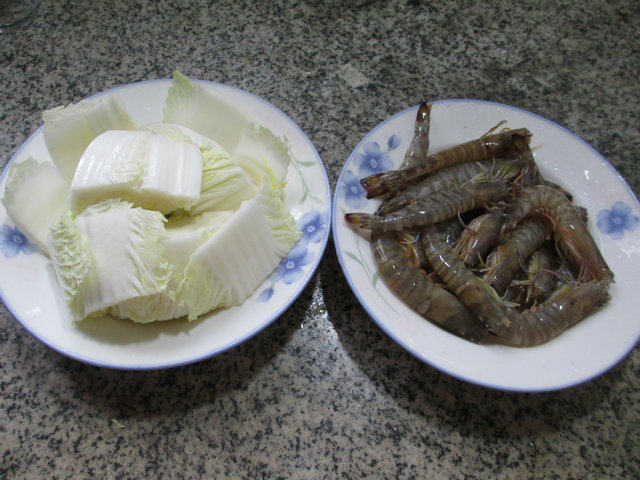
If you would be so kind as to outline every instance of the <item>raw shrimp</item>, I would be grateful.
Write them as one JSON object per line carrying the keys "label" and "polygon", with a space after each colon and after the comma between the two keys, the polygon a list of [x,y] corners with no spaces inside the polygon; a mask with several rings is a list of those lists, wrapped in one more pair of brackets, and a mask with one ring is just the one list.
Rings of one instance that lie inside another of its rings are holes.
{"label": "raw shrimp", "polygon": [[402,170],[395,170],[382,172],[363,178],[360,182],[365,189],[367,198],[371,198],[392,192],[393,193],[426,175],[448,167],[465,163],[503,157],[510,155],[515,152],[514,139],[521,138],[528,140],[531,135],[527,129],[522,128],[515,130],[510,130],[482,137],[453,147],[428,156],[423,164]]}
{"label": "raw shrimp", "polygon": [[386,214],[416,202],[427,196],[440,191],[461,186],[467,182],[498,179],[510,180],[520,175],[526,163],[521,160],[502,160],[498,159],[479,162],[470,162],[443,169],[427,177],[415,185],[411,185],[397,193],[383,202],[376,213],[381,214]]}
{"label": "raw shrimp", "polygon": [[502,232],[511,231],[519,221],[531,214],[539,214],[549,220],[553,226],[555,237],[559,250],[578,271],[578,281],[582,283],[594,280],[613,280],[614,276],[607,264],[576,209],[561,193],[549,187],[539,185],[532,187],[525,187],[514,201],[506,207],[507,222],[503,225]]}
{"label": "raw shrimp", "polygon": [[434,269],[458,298],[477,315],[482,322],[496,337],[497,342],[520,347],[539,345],[555,337],[581,320],[608,301],[608,281],[594,281],[583,284],[571,283],[561,287],[545,302],[527,311],[519,312],[503,304],[494,289],[467,269],[451,248],[433,226],[425,228],[423,240],[428,258]]}
{"label": "raw shrimp", "polygon": [[524,265],[524,261],[540,247],[549,235],[548,225],[545,220],[537,216],[533,216],[520,223],[514,231],[510,232],[508,239],[489,254],[486,263],[487,270],[484,275],[484,281],[490,285],[499,293],[503,293],[518,270]]}
{"label": "raw shrimp", "polygon": [[482,207],[491,202],[496,202],[508,197],[509,189],[504,181],[492,181],[488,182],[470,183],[464,186],[436,193],[420,201],[386,215],[381,216],[363,213],[349,213],[345,215],[345,220],[350,225],[367,229],[384,231],[408,229],[438,222],[455,216],[460,213]]}
{"label": "raw shrimp", "polygon": [[504,221],[504,216],[502,210],[497,209],[481,215],[472,220],[461,233],[455,248],[457,254],[467,266],[473,266],[477,264],[497,241]]}
{"label": "raw shrimp", "polygon": [[402,169],[411,167],[421,163],[426,159],[429,146],[430,114],[431,110],[431,103],[424,101],[420,105],[417,113],[414,132],[414,136],[410,145],[406,152],[403,162],[401,166]]}
{"label": "raw shrimp", "polygon": [[466,307],[452,294],[443,288],[438,286],[430,280],[425,272],[415,267],[404,257],[393,233],[384,233],[374,232],[372,235],[373,251],[380,276],[389,288],[410,307],[424,317],[469,340],[480,343],[485,338],[486,332],[472,312]]}

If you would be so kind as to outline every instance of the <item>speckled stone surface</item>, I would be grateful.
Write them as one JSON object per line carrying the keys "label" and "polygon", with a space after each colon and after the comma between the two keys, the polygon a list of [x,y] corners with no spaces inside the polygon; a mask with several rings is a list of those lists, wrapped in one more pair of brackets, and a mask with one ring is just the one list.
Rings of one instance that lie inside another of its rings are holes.
{"label": "speckled stone surface", "polygon": [[[423,364],[394,343],[368,317],[344,281],[331,240],[316,275],[292,307],[263,332],[233,350],[200,363],[164,371],[126,372],[96,368],[70,360],[39,343],[2,306],[0,321],[0,478],[292,478],[296,479],[425,478],[640,478],[640,352],[637,348],[609,372],[585,384],[562,391],[532,395],[494,391],[459,381]],[[177,1],[43,1],[37,19],[25,29],[0,34],[0,158],[3,165],[40,123],[40,111],[122,84],[169,76],[176,67],[190,77],[229,83],[267,99],[294,119],[311,138],[324,161],[332,188],[349,153],[367,132],[386,117],[417,103],[420,98],[478,98],[510,104],[552,119],[585,139],[617,168],[637,195],[640,190],[640,94],[639,3],[630,1],[553,1],[439,2],[400,1],[186,2]]]}

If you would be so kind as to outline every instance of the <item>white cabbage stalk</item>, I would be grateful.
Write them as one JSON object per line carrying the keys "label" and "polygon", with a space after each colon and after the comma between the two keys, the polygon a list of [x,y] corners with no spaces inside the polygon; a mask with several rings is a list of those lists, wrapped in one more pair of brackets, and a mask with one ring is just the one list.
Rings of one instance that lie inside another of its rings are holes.
{"label": "white cabbage stalk", "polygon": [[92,141],[81,157],[71,184],[70,201],[72,210],[78,212],[88,206],[110,198],[118,197],[147,209],[168,213],[179,208],[188,208],[199,201],[202,178],[202,155],[199,149],[190,143],[173,141],[163,136],[144,131],[133,131],[111,130],[100,135]]}
{"label": "white cabbage stalk", "polygon": [[106,201],[90,207],[75,218],[68,211],[51,229],[48,244],[53,265],[74,319],[80,320],[94,314],[105,312],[111,307],[132,298],[157,294],[166,291],[171,273],[171,268],[165,257],[161,241],[166,236],[164,216],[158,212],[135,208],[128,202]]}
{"label": "white cabbage stalk", "polygon": [[2,202],[10,219],[20,231],[44,253],[47,254],[47,239],[50,226],[62,216],[69,208],[68,202],[69,184],[60,177],[56,168],[51,162],[39,162],[30,156],[25,161],[12,163],[9,170],[6,187],[3,195]]}
{"label": "white cabbage stalk", "polygon": [[[195,215],[208,211],[219,211],[236,210],[242,202],[254,196],[257,191],[256,186],[242,168],[235,162],[224,148],[216,142],[203,136],[183,126],[171,124],[158,123],[147,126],[145,130],[164,135],[175,141],[189,142],[201,149],[203,156],[203,168],[201,189],[199,202],[188,209],[189,214]],[[262,170],[264,176],[264,165]]]}
{"label": "white cabbage stalk", "polygon": [[220,94],[205,89],[196,83],[192,82],[179,72],[175,70],[172,83],[167,96],[163,110],[163,121],[185,126],[219,143],[229,152],[233,152],[238,144],[241,135],[248,122],[246,115]]}
{"label": "white cabbage stalk", "polygon": [[187,265],[192,253],[208,238],[227,221],[233,212],[227,211],[221,212],[207,212],[197,216],[183,216],[170,218],[165,226],[167,234],[161,241],[165,256],[172,268],[172,273],[166,292],[128,300],[113,307],[109,312],[114,316],[122,318],[128,318],[140,323],[169,320],[187,315],[188,311],[186,306],[176,294],[184,274],[184,270]]}
{"label": "white cabbage stalk", "polygon": [[256,124],[249,124],[245,129],[238,145],[233,154],[233,158],[255,183],[259,184],[266,173],[266,164],[271,169],[277,181],[282,182],[287,174],[287,170],[292,158],[288,141],[284,136],[278,137],[267,127]]}
{"label": "white cabbage stalk", "polygon": [[212,310],[241,304],[264,280],[276,267],[302,235],[293,218],[283,204],[279,182],[272,176],[266,179],[257,195],[242,204],[229,220],[193,253],[185,271],[178,295],[188,308],[188,318],[192,320]]}
{"label": "white cabbage stalk", "polygon": [[68,106],[45,110],[42,114],[44,125],[43,137],[52,160],[65,180],[71,182],[76,166],[85,149],[95,137],[108,130],[135,130],[137,127],[127,111],[118,93],[112,93],[93,99],[87,99]]}

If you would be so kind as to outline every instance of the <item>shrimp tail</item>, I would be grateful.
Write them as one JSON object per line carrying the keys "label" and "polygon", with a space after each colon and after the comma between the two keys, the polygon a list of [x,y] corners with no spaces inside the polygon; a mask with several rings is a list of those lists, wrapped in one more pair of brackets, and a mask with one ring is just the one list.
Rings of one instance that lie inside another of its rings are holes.
{"label": "shrimp tail", "polygon": [[390,192],[396,192],[400,187],[404,179],[401,171],[393,170],[382,172],[368,176],[359,181],[365,190],[367,198],[372,198],[380,196]]}
{"label": "shrimp tail", "polygon": [[346,213],[345,216],[345,221],[350,225],[355,227],[366,228],[370,228],[374,222],[376,216],[371,214],[363,213]]}

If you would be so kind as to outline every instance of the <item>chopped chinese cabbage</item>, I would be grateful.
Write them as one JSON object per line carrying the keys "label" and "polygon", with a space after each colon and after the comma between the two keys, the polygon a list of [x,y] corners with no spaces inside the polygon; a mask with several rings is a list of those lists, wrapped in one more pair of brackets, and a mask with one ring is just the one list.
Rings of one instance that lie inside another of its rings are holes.
{"label": "chopped chinese cabbage", "polygon": [[161,241],[165,237],[164,216],[158,212],[145,210],[123,201],[106,201],[87,208],[74,219],[69,211],[52,227],[48,243],[53,265],[75,321],[93,314],[102,312],[115,305],[133,298],[157,294],[166,290],[172,269],[165,258]]}
{"label": "chopped chinese cabbage", "polygon": [[44,111],[42,117],[44,124],[44,140],[52,160],[58,169],[62,178],[70,183],[77,164],[84,151],[94,138],[108,130],[133,130],[137,128],[134,122],[126,110],[122,101],[117,93],[112,93],[92,99],[83,100],[76,104]]}
{"label": "chopped chinese cabbage", "polygon": [[88,239],[81,234],[70,211],[66,211],[56,223],[51,226],[49,240],[52,262],[66,302],[70,309],[73,318],[78,320],[93,312],[87,312],[85,308],[84,294],[88,284],[93,283],[89,279],[94,269],[94,264]]}
{"label": "chopped chinese cabbage", "polygon": [[196,215],[206,211],[217,211],[236,210],[242,202],[254,196],[257,190],[255,185],[244,171],[230,156],[226,150],[217,143],[185,127],[178,125],[160,123],[145,127],[146,130],[164,135],[176,141],[182,141],[191,143],[201,149],[203,157],[203,168],[201,189],[199,203],[187,209],[190,215]]}
{"label": "chopped chinese cabbage", "polygon": [[186,306],[175,293],[183,277],[184,270],[193,252],[222,225],[233,213],[228,211],[221,212],[206,212],[200,215],[191,217],[187,216],[171,217],[165,225],[167,234],[161,241],[165,256],[172,268],[172,272],[166,292],[130,299],[115,306],[109,311],[113,316],[131,319],[136,322],[143,323],[168,320],[187,315],[188,311]]}
{"label": "chopped chinese cabbage", "polygon": [[45,254],[47,253],[47,239],[50,226],[69,208],[68,203],[69,184],[60,177],[56,168],[51,162],[45,162],[41,163],[29,156],[25,161],[12,163],[9,170],[7,182],[2,201],[9,217],[18,229]]}
{"label": "chopped chinese cabbage", "polygon": [[291,161],[290,146],[285,136],[277,137],[271,130],[264,126],[250,123],[245,129],[239,143],[234,152],[233,157],[241,168],[245,171],[254,182],[258,184],[266,174],[265,165],[269,165],[277,181],[282,182],[286,176],[288,167]]}
{"label": "chopped chinese cabbage", "polygon": [[228,154],[223,148],[203,151],[202,182],[199,202],[188,209],[191,216],[207,211],[234,210],[238,208],[242,202],[254,196],[257,190],[255,185],[246,174]]}
{"label": "chopped chinese cabbage", "polygon": [[178,294],[188,307],[188,318],[192,320],[205,313],[218,308],[224,308],[242,303],[264,280],[276,267],[281,259],[285,256],[302,235],[293,218],[283,205],[279,182],[271,175],[263,184],[257,195],[242,204],[229,220],[194,252],[184,272],[184,276]]}
{"label": "chopped chinese cabbage", "polygon": [[165,226],[166,230],[166,236],[162,241],[166,257],[171,264],[175,267],[176,272],[181,272],[188,263],[190,255],[207,239],[216,231],[220,229],[225,222],[231,217],[233,212],[229,211],[218,211],[214,212],[205,212],[196,216],[186,216],[186,215],[169,218]]}
{"label": "chopped chinese cabbage", "polygon": [[233,152],[238,144],[241,135],[248,121],[247,116],[218,93],[207,90],[196,83],[192,82],[178,71],[175,70],[172,83],[163,110],[163,121],[185,126],[219,143],[229,152]]}
{"label": "chopped chinese cabbage", "polygon": [[137,206],[152,210],[168,213],[179,208],[188,208],[199,201],[202,176],[202,154],[197,147],[189,143],[172,141],[163,136],[144,131],[133,131],[111,130],[100,135],[92,141],[81,157],[71,184],[70,203],[73,211],[79,211],[88,206],[109,198],[118,197],[132,202]]}

